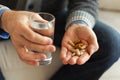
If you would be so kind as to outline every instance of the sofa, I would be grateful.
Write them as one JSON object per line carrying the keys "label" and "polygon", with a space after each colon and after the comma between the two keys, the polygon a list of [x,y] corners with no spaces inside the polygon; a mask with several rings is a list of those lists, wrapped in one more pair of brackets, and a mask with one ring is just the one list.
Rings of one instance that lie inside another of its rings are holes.
{"label": "sofa", "polygon": [[[99,20],[109,25],[115,29],[119,32],[120,32],[120,0],[99,0]],[[100,79],[101,80],[120,80],[120,60],[118,60],[110,69],[105,72],[105,75],[104,73]]]}

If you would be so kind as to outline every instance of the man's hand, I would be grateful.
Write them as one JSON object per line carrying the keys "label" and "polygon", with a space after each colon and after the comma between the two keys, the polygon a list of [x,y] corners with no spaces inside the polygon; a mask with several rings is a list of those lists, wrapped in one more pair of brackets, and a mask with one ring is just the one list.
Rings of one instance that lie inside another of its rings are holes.
{"label": "man's hand", "polygon": [[[67,29],[67,30],[63,38],[62,43],[62,47],[61,51],[60,56],[62,60],[63,64],[72,64],[70,65],[78,64],[80,65],[86,63],[84,62],[88,61],[92,54],[97,51],[99,47],[98,44],[96,36],[92,29],[86,26],[84,26],[79,24],[75,24],[73,25]],[[86,50],[82,55],[78,56],[74,55],[76,56],[72,56],[72,52],[70,50],[72,49],[71,45],[68,44],[69,41],[75,42],[73,41],[77,41],[80,40],[84,43],[88,45]]]}
{"label": "man's hand", "polygon": [[2,16],[2,29],[3,29],[10,34],[10,37],[19,55],[20,59],[27,63],[28,64],[35,65],[39,65],[39,62],[36,61],[39,59],[45,59],[46,57],[45,55],[36,53],[35,55],[34,53],[36,52],[32,52],[31,50],[36,51],[42,53],[50,52],[54,52],[56,48],[55,47],[52,43],[53,43],[53,40],[50,38],[42,35],[41,36],[39,32],[35,32],[30,26],[29,19],[31,15],[37,16],[35,17],[40,19],[38,20],[45,21],[36,13],[24,11],[16,11],[8,10],[4,12]]}

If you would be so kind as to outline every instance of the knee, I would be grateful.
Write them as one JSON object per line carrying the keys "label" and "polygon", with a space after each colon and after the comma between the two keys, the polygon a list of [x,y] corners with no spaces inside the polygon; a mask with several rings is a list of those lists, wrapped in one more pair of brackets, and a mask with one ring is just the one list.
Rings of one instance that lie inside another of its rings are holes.
{"label": "knee", "polygon": [[98,21],[97,22],[94,28],[94,32],[95,32],[98,39],[98,42],[102,44],[101,47],[103,44],[103,47],[106,46],[105,48],[109,48],[111,50],[115,50],[120,48],[120,43],[119,45],[120,37],[120,33],[116,31],[113,27],[110,27],[110,26]]}
{"label": "knee", "polygon": [[114,60],[112,59],[117,60],[119,58],[120,54],[120,48],[119,50],[120,46],[119,42],[120,40],[120,32],[119,34],[116,30],[109,26],[101,22],[97,22],[94,28],[94,30],[98,39],[99,46],[100,46],[99,50],[96,52],[98,56],[99,55],[101,58],[105,58],[106,57],[107,58],[108,56],[110,60]]}

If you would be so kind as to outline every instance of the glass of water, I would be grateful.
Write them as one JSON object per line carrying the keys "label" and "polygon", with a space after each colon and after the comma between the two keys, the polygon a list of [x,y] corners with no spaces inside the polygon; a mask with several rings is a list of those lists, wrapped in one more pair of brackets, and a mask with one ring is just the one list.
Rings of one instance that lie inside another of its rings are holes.
{"label": "glass of water", "polygon": [[[55,18],[52,14],[44,12],[39,12],[41,13],[38,13],[40,17],[41,17],[45,20],[47,21],[41,21],[43,20],[40,21],[37,17],[36,19],[34,15],[30,17],[30,26],[35,30],[41,32],[39,33],[45,36],[47,36],[53,39],[54,37],[54,32]],[[50,52],[46,53],[45,54],[47,58],[44,60],[38,60],[41,66],[42,65],[47,65],[51,63],[52,59],[52,53]]]}

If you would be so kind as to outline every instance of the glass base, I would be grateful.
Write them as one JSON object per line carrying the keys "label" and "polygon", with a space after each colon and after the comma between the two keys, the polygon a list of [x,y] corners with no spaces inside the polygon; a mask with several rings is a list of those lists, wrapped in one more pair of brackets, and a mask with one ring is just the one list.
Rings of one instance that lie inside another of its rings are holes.
{"label": "glass base", "polygon": [[43,60],[39,60],[39,64],[40,66],[43,65],[43,66],[46,65],[51,64],[52,58],[53,57]]}

